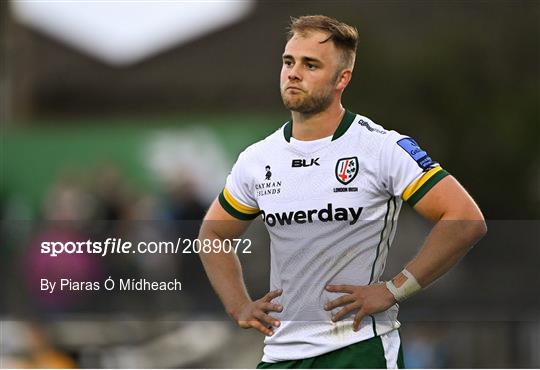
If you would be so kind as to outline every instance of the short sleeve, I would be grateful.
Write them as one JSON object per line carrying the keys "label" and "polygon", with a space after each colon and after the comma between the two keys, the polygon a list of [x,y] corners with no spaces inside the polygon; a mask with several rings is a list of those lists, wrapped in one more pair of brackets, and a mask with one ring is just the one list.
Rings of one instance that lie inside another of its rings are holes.
{"label": "short sleeve", "polygon": [[251,180],[249,176],[249,171],[248,163],[245,152],[241,153],[227,178],[225,187],[218,197],[221,206],[230,214],[234,217],[241,220],[251,220],[257,217],[260,213],[257,203],[251,190]]}
{"label": "short sleeve", "polygon": [[449,174],[436,162],[418,145],[414,139],[392,132],[384,143],[381,152],[380,178],[385,189],[394,196],[398,196],[413,206],[436,184]]}

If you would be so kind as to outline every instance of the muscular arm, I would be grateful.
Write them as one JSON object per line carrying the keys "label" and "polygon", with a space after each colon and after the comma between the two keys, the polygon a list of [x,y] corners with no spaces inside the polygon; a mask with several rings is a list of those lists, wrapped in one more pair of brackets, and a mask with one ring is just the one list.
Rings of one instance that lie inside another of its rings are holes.
{"label": "muscular arm", "polygon": [[[426,219],[436,222],[434,226],[416,257],[407,264],[406,268],[416,279],[421,287],[426,287],[453,267],[469,250],[475,244],[484,236],[487,230],[483,215],[474,201],[453,176],[448,176],[435,185],[413,208]],[[401,272],[392,280],[398,288],[406,278]]]}
{"label": "muscular arm", "polygon": [[[200,257],[208,277],[214,289],[224,305],[228,314],[234,317],[242,306],[251,301],[245,285],[242,274],[242,270],[239,259],[235,253],[229,253],[222,252],[218,253],[200,253]],[[201,240],[208,239],[213,240],[217,239],[221,241],[240,237],[248,227],[251,222],[239,220],[233,217],[226,212],[216,198],[210,207],[204,219],[200,229],[198,238]]]}
{"label": "muscular arm", "polygon": [[[200,253],[200,257],[207,275],[214,289],[221,300],[228,314],[243,328],[254,328],[267,336],[273,334],[272,326],[279,326],[280,322],[266,313],[270,311],[282,311],[281,306],[271,303],[272,299],[280,295],[282,291],[272,291],[256,301],[252,300],[247,291],[244,281],[240,262],[235,252],[227,253],[222,251],[218,253]],[[223,209],[217,198],[212,204],[203,221],[199,234],[198,239],[222,240],[239,238],[248,227],[250,222],[236,219]]]}
{"label": "muscular arm", "polygon": [[[473,200],[458,182],[452,176],[447,176],[438,183],[416,204],[414,209],[424,217],[436,223],[418,254],[407,264],[406,268],[417,280],[421,287],[426,287],[453,267],[487,231],[483,215]],[[338,285],[327,286],[328,291],[348,293],[324,306],[326,310],[331,310],[339,306],[345,306],[331,319],[335,321],[339,320],[352,311],[357,311],[353,324],[353,330],[358,330],[361,322],[366,315],[382,312],[397,302],[393,295],[384,284],[379,283],[366,286]],[[399,288],[408,278],[400,272],[393,280],[395,286]]]}

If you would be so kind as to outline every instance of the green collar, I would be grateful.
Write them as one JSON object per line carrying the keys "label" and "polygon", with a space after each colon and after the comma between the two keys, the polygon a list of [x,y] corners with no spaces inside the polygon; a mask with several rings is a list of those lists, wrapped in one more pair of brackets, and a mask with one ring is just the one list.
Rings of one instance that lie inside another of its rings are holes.
{"label": "green collar", "polygon": [[[355,114],[347,110],[346,110],[344,115],[341,121],[333,135],[332,140],[333,141],[344,135],[345,133],[351,125],[354,120],[356,116]],[[292,120],[286,123],[283,131],[286,142],[290,142],[292,135]]]}

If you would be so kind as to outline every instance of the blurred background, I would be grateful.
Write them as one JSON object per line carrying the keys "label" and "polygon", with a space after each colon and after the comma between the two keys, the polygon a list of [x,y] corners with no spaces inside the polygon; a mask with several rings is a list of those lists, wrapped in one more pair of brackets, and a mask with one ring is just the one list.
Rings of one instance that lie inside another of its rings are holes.
{"label": "blurred background", "polygon": [[[401,320],[406,364],[410,367],[522,367],[540,367],[540,223],[540,2],[532,1],[455,2],[451,1],[240,1],[227,2],[19,1],[0,2],[0,196],[2,267],[7,272],[26,258],[19,246],[55,231],[40,227],[55,220],[92,222],[154,220],[198,220],[221,188],[236,157],[245,147],[274,131],[290,118],[279,96],[279,72],[289,17],[322,13],[356,26],[360,35],[355,73],[344,97],[344,106],[385,126],[415,138],[436,160],[461,181],[477,201],[489,221],[490,233],[459,265],[431,288],[402,306]],[[172,313],[155,321],[105,315],[43,321],[22,320],[8,315],[2,318],[0,334],[0,363],[6,367],[255,367],[261,356],[263,338],[254,332],[237,329],[227,319],[203,318],[192,320],[177,317]],[[390,254],[386,275],[396,274],[413,255],[430,228],[404,205],[396,242]],[[262,225],[255,223],[249,231],[257,240],[259,264],[246,263],[246,281],[254,297],[265,292],[268,284],[268,243]],[[132,260],[137,271],[179,271],[204,280],[198,260]],[[17,296],[18,287],[3,287],[2,304]],[[97,272],[90,261],[69,261]],[[60,237],[77,237],[63,231]]]}

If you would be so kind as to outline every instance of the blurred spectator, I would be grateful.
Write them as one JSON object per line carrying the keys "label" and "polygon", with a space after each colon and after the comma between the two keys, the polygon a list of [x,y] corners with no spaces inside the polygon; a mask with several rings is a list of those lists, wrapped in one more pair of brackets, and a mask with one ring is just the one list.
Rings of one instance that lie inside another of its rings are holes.
{"label": "blurred spectator", "polygon": [[94,178],[94,190],[98,203],[97,219],[104,220],[117,220],[123,218],[132,192],[127,183],[126,179],[123,178],[121,171],[116,164],[110,162],[102,165],[95,171]]}
{"label": "blurred spectator", "polygon": [[96,200],[87,189],[84,180],[82,169],[66,168],[61,174],[58,179],[51,187],[45,196],[43,204],[43,218],[47,220],[62,221],[86,221],[93,217],[96,211]]}
{"label": "blurred spectator", "polygon": [[88,222],[94,213],[96,202],[82,184],[82,177],[79,171],[70,170],[63,173],[56,183],[52,185],[45,198],[43,205],[43,224],[29,241],[26,249],[23,265],[19,271],[25,274],[26,283],[39,312],[51,309],[62,311],[75,307],[83,303],[88,296],[67,292],[62,292],[58,287],[53,293],[43,292],[40,288],[41,279],[58,282],[63,278],[75,281],[95,281],[103,277],[104,270],[103,262],[99,256],[83,253],[63,254],[53,257],[41,253],[41,242],[84,242],[91,238],[88,232]]}
{"label": "blurred spectator", "polygon": [[405,364],[407,368],[448,368],[448,354],[437,332],[428,328],[418,326],[420,327],[410,331],[404,344],[404,354]]}
{"label": "blurred spectator", "polygon": [[77,368],[76,362],[68,355],[57,348],[51,340],[48,334],[42,326],[36,323],[27,323],[13,321],[2,324],[3,334],[11,340],[4,343],[0,355],[0,360],[3,368]]}
{"label": "blurred spectator", "polygon": [[165,211],[168,219],[177,220],[202,220],[206,210],[206,205],[202,203],[195,182],[188,178],[180,178],[180,177],[170,182],[167,188],[167,192],[165,200]]}
{"label": "blurred spectator", "polygon": [[30,345],[31,351],[30,360],[26,367],[35,368],[78,368],[75,362],[72,358],[56,349],[54,347],[49,338],[47,333],[42,326],[35,324],[30,326],[30,336],[31,340]]}

